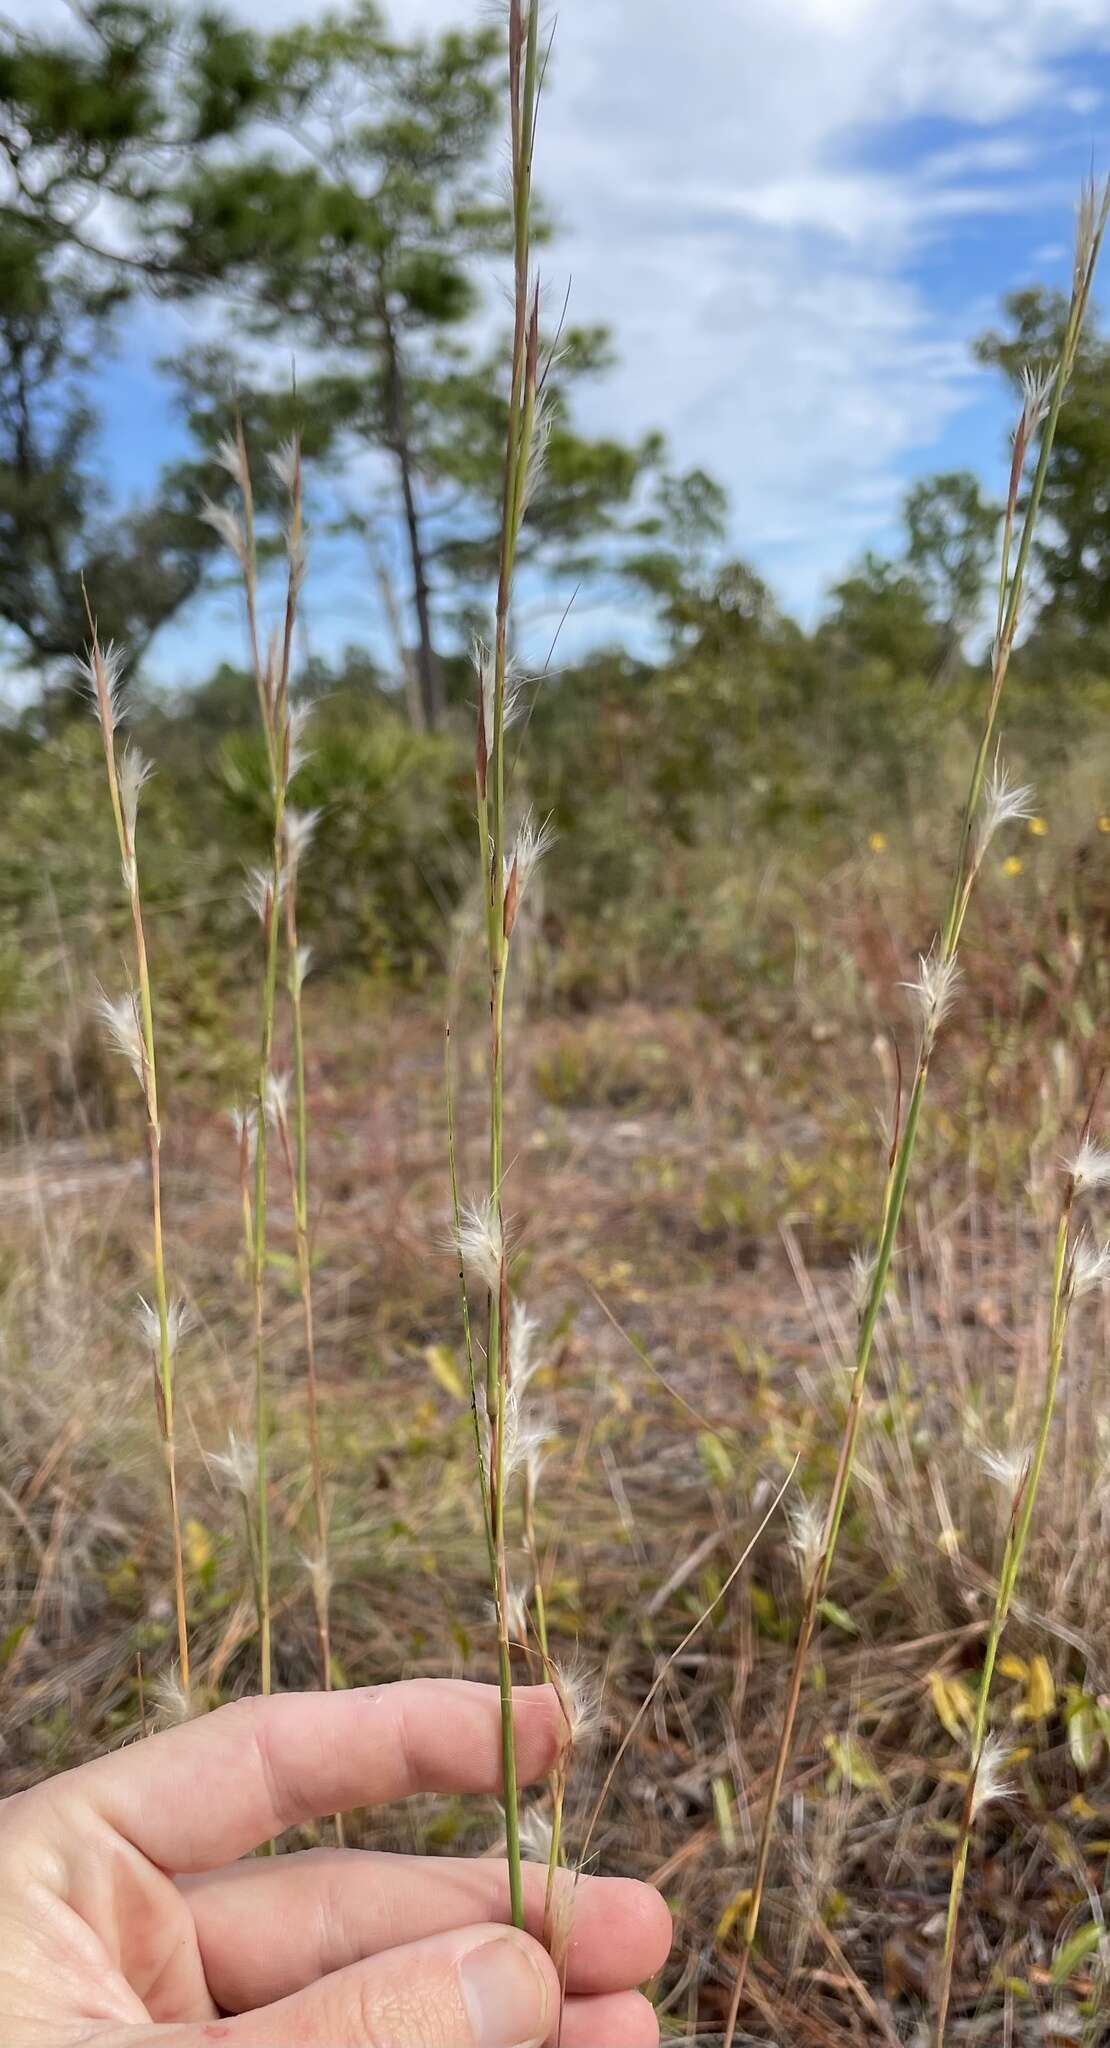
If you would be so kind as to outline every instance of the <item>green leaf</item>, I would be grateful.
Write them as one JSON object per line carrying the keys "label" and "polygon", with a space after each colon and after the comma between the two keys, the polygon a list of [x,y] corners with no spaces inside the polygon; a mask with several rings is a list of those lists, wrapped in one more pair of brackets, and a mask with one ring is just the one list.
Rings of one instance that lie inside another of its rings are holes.
{"label": "green leaf", "polygon": [[823,1598],[819,1605],[819,1612],[822,1617],[849,1635],[858,1636],[860,1632],[858,1626],[850,1614],[840,1605],[828,1598]]}
{"label": "green leaf", "polygon": [[184,1545],[189,1567],[193,1574],[206,1588],[211,1586],[216,1574],[216,1560],[212,1535],[204,1523],[194,1517],[187,1517],[183,1531]]}
{"label": "green leaf", "polygon": [[1053,1983],[1058,1986],[1065,1984],[1076,1968],[1098,1949],[1102,1936],[1102,1929],[1094,1923],[1088,1923],[1076,1931],[1061,1947],[1053,1962],[1051,1973]]}
{"label": "green leaf", "polygon": [[760,1634],[778,1641],[784,1640],[788,1631],[788,1622],[780,1613],[772,1591],[753,1580],[749,1587],[749,1597],[753,1619],[757,1630]]}
{"label": "green leaf", "polygon": [[733,1798],[732,1787],[726,1778],[717,1775],[712,1781],[712,1795],[715,1818],[722,1847],[727,1855],[734,1856],[736,1852],[736,1833],[733,1815]]}
{"label": "green leaf", "polygon": [[697,1439],[698,1449],[704,1466],[711,1480],[723,1486],[731,1486],[735,1481],[735,1470],[728,1452],[721,1438],[712,1432],[700,1432]]}
{"label": "green leaf", "polygon": [[425,1360],[433,1377],[441,1388],[456,1400],[462,1401],[467,1398],[466,1390],[449,1347],[438,1343],[425,1347]]}
{"label": "green leaf", "polygon": [[974,1723],[975,1713],[974,1701],[966,1685],[959,1678],[949,1677],[938,1670],[932,1670],[928,1679],[930,1694],[935,1712],[953,1741],[959,1742]]}
{"label": "green leaf", "polygon": [[6,1668],[31,1626],[30,1620],[24,1620],[15,1624],[0,1640],[0,1668]]}
{"label": "green leaf", "polygon": [[856,1790],[876,1792],[885,1806],[890,1807],[893,1803],[889,1786],[885,1778],[856,1741],[834,1735],[824,1737],[824,1746],[832,1761],[834,1778],[844,1778]]}
{"label": "green leaf", "polygon": [[1082,1697],[1067,1715],[1067,1735],[1070,1754],[1076,1770],[1084,1777],[1090,1774],[1101,1742],[1101,1734],[1094,1702]]}

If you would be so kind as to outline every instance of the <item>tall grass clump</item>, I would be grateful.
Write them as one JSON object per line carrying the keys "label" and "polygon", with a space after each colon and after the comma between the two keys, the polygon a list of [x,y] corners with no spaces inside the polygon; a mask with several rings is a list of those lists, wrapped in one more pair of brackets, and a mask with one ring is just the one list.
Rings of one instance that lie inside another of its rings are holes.
{"label": "tall grass clump", "polygon": [[[909,990],[919,1017],[916,1062],[904,1116],[898,1103],[873,1253],[861,1265],[860,1312],[851,1385],[829,1502],[818,1532],[799,1547],[805,1594],[782,1726],[766,1798],[738,1965],[725,2032],[726,2048],[732,2045],[761,1912],[781,1793],[791,1751],[810,1647],[823,1605],[851,1482],[873,1342],[895,1251],[935,1045],[960,985],[959,947],[969,904],[991,838],[1002,825],[1028,814],[1030,791],[1012,787],[994,749],[998,712],[1019,623],[1034,534],[1059,415],[1074,362],[1110,204],[1110,182],[1099,199],[1092,185],[1084,189],[1079,207],[1072,286],[1060,356],[1053,365],[1026,371],[1023,406],[1016,426],[1003,528],[988,700],[967,790],[945,919]],[[1035,445],[1038,453],[1023,499],[1028,464]]]}
{"label": "tall grass clump", "polygon": [[[270,459],[289,506],[285,539],[287,575],[283,617],[263,653],[258,616],[258,564],[254,496],[245,435],[240,421],[235,436],[220,443],[219,457],[239,490],[240,515],[226,505],[208,504],[204,514],[235,557],[242,575],[249,645],[263,730],[268,771],[271,834],[268,859],[248,876],[247,898],[260,923],[262,956],[259,1034],[253,1115],[241,1133],[241,1174],[244,1148],[253,1148],[253,1197],[245,1177],[244,1218],[252,1281],[256,1490],[255,1569],[262,1693],[272,1690],[272,1639],[265,1291],[268,1183],[267,1125],[274,1112],[273,1053],[283,893],[289,876],[290,844],[286,824],[289,786],[299,764],[298,741],[303,721],[289,703],[289,685],[294,631],[306,562],[300,442],[296,434]],[[312,1404],[315,1399],[313,1354]]]}
{"label": "tall grass clump", "polygon": [[152,770],[133,742],[117,752],[123,658],[118,649],[101,646],[94,617],[86,599],[91,643],[80,669],[88,683],[103,742],[108,788],[132,926],[137,985],[118,998],[102,995],[99,1009],[114,1048],[127,1059],[141,1088],[146,1114],[150,1168],[153,1286],[154,1304],[139,1297],[139,1325],[153,1356],[156,1415],[165,1459],[172,1554],[180,1688],[187,1706],[191,1677],[180,1505],[178,1494],[175,1387],[176,1350],[187,1318],[182,1301],[170,1299],[167,1282],[162,1211],[162,1124],[159,1099],[153,1004],[137,859],[137,820],[141,791]]}
{"label": "tall grass clump", "polygon": [[1099,1246],[1086,1225],[1074,1221],[1077,1201],[1110,1184],[1110,1153],[1091,1142],[1089,1115],[1076,1153],[1064,1163],[1065,1176],[1052,1260],[1045,1373],[1038,1423],[1033,1444],[999,1467],[999,1476],[1007,1479],[1012,1489],[1008,1522],[970,1739],[970,1760],[949,1892],[936,2031],[937,2048],[943,2048],[950,2005],[958,1923],[972,1833],[977,1815],[1002,1792],[1006,1753],[988,1733],[991,1690],[1000,1644],[1009,1616],[1028,1541],[1055,1413],[1070,1315],[1074,1303],[1110,1278],[1110,1245]]}

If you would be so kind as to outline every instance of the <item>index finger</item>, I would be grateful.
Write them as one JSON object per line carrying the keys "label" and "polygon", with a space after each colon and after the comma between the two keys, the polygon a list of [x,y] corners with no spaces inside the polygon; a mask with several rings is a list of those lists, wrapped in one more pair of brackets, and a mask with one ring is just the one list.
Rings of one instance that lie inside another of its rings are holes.
{"label": "index finger", "polygon": [[[419,1792],[497,1793],[502,1785],[500,1700],[497,1688],[465,1681],[415,1680],[351,1691],[244,1698],[209,1715],[65,1774],[29,1797],[58,1803],[70,1822],[74,1801],[95,1813],[151,1860],[170,1871],[201,1872],[238,1858],[291,1826],[355,1806],[387,1802]],[[541,1777],[554,1765],[566,1726],[552,1686],[515,1688],[513,1702],[518,1775],[523,1784]]]}

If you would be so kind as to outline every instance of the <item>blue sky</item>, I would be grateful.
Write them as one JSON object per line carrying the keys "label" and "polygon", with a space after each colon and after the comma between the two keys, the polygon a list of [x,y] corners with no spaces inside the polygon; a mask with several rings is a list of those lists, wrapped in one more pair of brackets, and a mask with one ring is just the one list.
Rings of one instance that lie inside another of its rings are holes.
{"label": "blue sky", "polygon": [[[573,317],[613,327],[621,365],[583,401],[582,425],[630,436],[662,426],[678,461],[710,467],[731,494],[733,548],[765,574],[782,602],[811,620],[831,582],[864,548],[897,545],[899,503],[908,481],[935,468],[971,465],[1000,485],[1008,412],[997,379],[973,365],[968,345],[1016,285],[1067,278],[1074,198],[1084,172],[1110,170],[1110,11],[1102,0],[698,0],[561,0],[554,68],[540,130],[538,179],[560,229],[543,262],[554,300],[571,280]],[[132,317],[100,391],[120,486],[138,490],[178,439],[154,360],[187,338],[174,315],[148,305]],[[356,548],[320,548],[309,628],[320,651],[377,635],[373,588]],[[205,597],[154,645],[152,668],[169,683],[191,680],[241,644],[232,596]],[[567,630],[567,649],[601,638],[643,640],[637,613],[609,605],[582,611]],[[402,32],[466,19],[463,0],[396,0],[390,17]],[[530,592],[531,631],[542,644],[565,594]],[[295,18],[313,0],[269,0],[267,19]]]}

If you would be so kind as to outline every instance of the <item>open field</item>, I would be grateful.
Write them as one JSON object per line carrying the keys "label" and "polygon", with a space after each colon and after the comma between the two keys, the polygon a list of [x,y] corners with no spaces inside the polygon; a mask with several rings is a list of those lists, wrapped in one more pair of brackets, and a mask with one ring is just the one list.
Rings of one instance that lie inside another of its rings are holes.
{"label": "open field", "polygon": [[[572,1778],[572,1845],[648,1687],[700,1614],[704,1625],[670,1669],[616,1774],[594,1843],[602,1865],[655,1878],[677,1913],[675,1956],[655,1993],[675,2033],[720,2028],[801,1595],[788,1522],[776,1515],[728,1594],[716,1596],[796,1457],[801,1491],[823,1499],[835,1456],[854,1321],[850,1259],[874,1212],[883,1166],[880,1107],[893,1090],[897,977],[908,975],[873,855],[829,878],[825,920],[798,940],[794,975],[775,991],[736,988],[721,1017],[672,997],[513,1016],[506,1122],[517,1283],[541,1321],[544,1401],[553,1421],[537,1516],[551,1639],[604,1677],[602,1732]],[[982,1454],[1025,1443],[1043,1369],[1056,1159],[1080,1120],[1098,1044],[1062,1036],[1097,976],[1099,883],[1088,871],[1082,933],[1064,912],[1041,929],[1040,986],[1023,1017],[1008,954],[1028,940],[1003,877],[970,944],[974,992],[939,1061],[908,1228],[868,1394],[861,1462],[810,1678],[745,2024],[753,2038],[824,2044],[916,2039],[939,1953],[966,1734],[1008,1505]],[[7,1257],[3,1303],[2,1785],[10,1791],[172,1712],[160,1689],[172,1662],[172,1619],[157,1445],[131,1305],[147,1285],[141,1133],[130,1100],[99,1130],[96,1088],[75,1109],[39,1047],[22,1047],[11,1104],[29,1127],[7,1149],[0,1189]],[[333,1645],[340,1682],[494,1668],[449,1227],[443,1084],[443,1001],[321,983],[309,1001],[315,1280],[325,1463],[333,1493]],[[1110,1698],[1110,1443],[1102,1410],[1108,1316],[1101,1302],[1078,1315],[1043,1500],[997,1687],[996,1723],[1011,1751],[1008,1797],[977,1824],[954,1994],[954,2039],[1092,2039],[1092,1949],[1068,1938],[1098,1921],[1110,1830],[1106,1745],[1095,1703]],[[256,1685],[255,1625],[239,1500],[207,1462],[233,1423],[249,1432],[251,1327],[233,1136],[213,1085],[183,1078],[167,1108],[165,1175],[170,1258],[199,1324],[181,1345],[178,1422],[196,1676],[206,1703]],[[315,1682],[301,1348],[288,1192],[276,1167],[271,1235],[275,1672],[282,1687]],[[460,1171],[464,1189],[481,1175],[483,1066],[479,1007],[455,986]],[[480,1850],[497,1842],[496,1814],[460,1805],[377,1820],[354,1839]]]}

